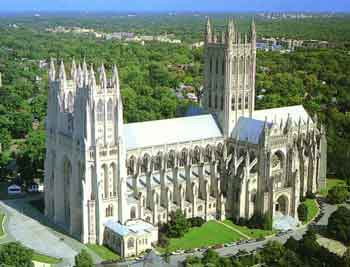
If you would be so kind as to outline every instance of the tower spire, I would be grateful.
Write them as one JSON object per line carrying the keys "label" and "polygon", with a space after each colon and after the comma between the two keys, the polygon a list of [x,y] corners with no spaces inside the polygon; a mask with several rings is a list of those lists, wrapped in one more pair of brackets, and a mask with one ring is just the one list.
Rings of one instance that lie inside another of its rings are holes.
{"label": "tower spire", "polygon": [[56,73],[54,61],[52,57],[50,59],[49,75],[49,81],[54,81],[56,78]]}
{"label": "tower spire", "polygon": [[92,89],[96,88],[96,81],[94,69],[92,63],[91,65],[89,77],[89,84]]}
{"label": "tower spire", "polygon": [[100,80],[101,88],[107,88],[107,78],[105,68],[103,63],[101,64],[100,73]]}
{"label": "tower spire", "polygon": [[228,23],[226,33],[227,45],[229,46],[233,44],[235,37],[235,29],[234,22],[232,18],[230,18]]}
{"label": "tower spire", "polygon": [[86,87],[89,83],[89,74],[86,61],[84,57],[83,64],[83,78],[84,84]]}
{"label": "tower spire", "polygon": [[250,33],[251,37],[250,35],[251,41],[252,43],[256,43],[256,28],[255,21],[254,17],[253,17],[251,25]]}
{"label": "tower spire", "polygon": [[114,63],[113,70],[112,83],[115,87],[117,91],[117,97],[120,98],[120,91],[119,78],[118,69],[116,65]]}
{"label": "tower spire", "polygon": [[210,17],[208,17],[207,20],[205,35],[205,39],[206,43],[211,43],[213,38],[212,33],[212,29]]}
{"label": "tower spire", "polygon": [[75,60],[73,57],[72,61],[71,70],[71,79],[74,81],[76,81],[77,77],[77,69]]}
{"label": "tower spire", "polygon": [[66,74],[63,59],[61,62],[59,74],[59,78],[61,81],[65,81],[66,79]]}

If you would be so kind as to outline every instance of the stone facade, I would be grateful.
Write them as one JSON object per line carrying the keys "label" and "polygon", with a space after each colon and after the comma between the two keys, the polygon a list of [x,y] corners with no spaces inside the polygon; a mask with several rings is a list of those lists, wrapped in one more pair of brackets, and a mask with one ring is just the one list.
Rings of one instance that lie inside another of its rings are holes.
{"label": "stone facade", "polygon": [[214,35],[212,27],[208,19],[205,38],[204,93],[201,106],[207,115],[150,122],[123,124],[123,108],[117,67],[113,67],[113,76],[108,80],[103,64],[99,69],[98,82],[93,67],[89,71],[85,61],[77,66],[73,60],[69,79],[62,62],[57,75],[55,63],[51,62],[49,74],[49,96],[46,128],[47,132],[45,171],[45,197],[46,215],[84,243],[110,244],[112,228],[105,227],[114,223],[123,225],[142,220],[154,225],[167,222],[169,213],[178,209],[182,210],[187,217],[202,217],[207,220],[214,219],[222,220],[228,217],[249,219],[254,213],[262,215],[268,212],[273,216],[278,213],[296,217],[300,198],[308,193],[314,193],[325,184],[326,146],[324,129],[320,126],[316,118],[311,119],[302,106],[297,106],[255,111],[256,33],[253,21],[249,35],[243,36],[236,31],[233,21],[229,22],[226,32],[220,38]]}

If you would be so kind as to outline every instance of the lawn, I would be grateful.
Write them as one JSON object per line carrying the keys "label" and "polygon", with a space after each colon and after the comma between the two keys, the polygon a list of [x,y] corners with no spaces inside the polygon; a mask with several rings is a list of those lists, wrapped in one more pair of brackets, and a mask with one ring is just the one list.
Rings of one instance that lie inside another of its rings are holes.
{"label": "lawn", "polygon": [[2,237],[5,233],[4,234],[3,224],[5,219],[5,215],[4,214],[0,214],[0,237]]}
{"label": "lawn", "polygon": [[94,244],[89,244],[86,246],[101,258],[104,260],[119,260],[120,258],[120,256],[108,248],[107,247]]}
{"label": "lawn", "polygon": [[306,199],[304,203],[306,204],[308,211],[307,219],[305,223],[307,223],[311,221],[316,215],[317,214],[319,209],[317,205],[316,200],[312,199]]}
{"label": "lawn", "polygon": [[326,188],[322,189],[320,192],[321,195],[325,197],[327,196],[329,190],[334,187],[338,185],[342,185],[346,183],[345,182],[344,180],[336,179],[327,179],[326,184]]}
{"label": "lawn", "polygon": [[179,249],[188,249],[195,248],[206,247],[217,244],[222,244],[244,239],[244,237],[239,234],[226,226],[215,221],[210,221],[199,227],[193,228],[181,238],[177,239],[171,239],[170,241],[169,250],[172,251]]}
{"label": "lawn", "polygon": [[271,235],[275,234],[274,233],[274,231],[269,231],[258,229],[249,229],[248,227],[244,226],[239,226],[235,224],[231,221],[229,220],[225,220],[224,223],[231,227],[235,228],[236,229],[246,235],[250,237],[255,239]]}
{"label": "lawn", "polygon": [[38,262],[49,264],[56,264],[61,262],[61,259],[59,259],[45,255],[37,253],[38,252],[34,252],[32,260]]}

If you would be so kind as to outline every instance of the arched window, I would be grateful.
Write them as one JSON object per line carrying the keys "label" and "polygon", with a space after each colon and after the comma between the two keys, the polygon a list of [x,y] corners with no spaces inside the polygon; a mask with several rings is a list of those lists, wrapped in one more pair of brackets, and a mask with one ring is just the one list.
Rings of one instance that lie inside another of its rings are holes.
{"label": "arched window", "polygon": [[212,73],[213,60],[211,56],[210,61],[210,73]]}
{"label": "arched window", "polygon": [[134,207],[132,207],[130,211],[130,219],[135,219],[136,217],[136,208]]}
{"label": "arched window", "polygon": [[205,154],[204,161],[206,162],[210,162],[211,160],[211,149],[210,145],[207,145],[205,150]]}
{"label": "arched window", "polygon": [[221,96],[221,103],[220,107],[221,105],[221,110],[223,110],[224,106],[224,98],[225,97]]}
{"label": "arched window", "polygon": [[203,206],[202,205],[198,206],[198,210],[197,208],[198,212],[202,212],[203,210]]}
{"label": "arched window", "polygon": [[233,112],[235,109],[235,97],[233,96],[231,100],[231,108]]}
{"label": "arched window", "polygon": [[107,106],[107,119],[108,121],[112,121],[113,119],[113,104],[112,99],[109,99]]}
{"label": "arched window", "polygon": [[224,59],[222,63],[222,75],[225,75],[225,67],[226,63]]}
{"label": "arched window", "polygon": [[192,164],[198,164],[200,161],[200,152],[201,154],[200,149],[198,146],[196,146],[193,152]]}
{"label": "arched window", "polygon": [[249,97],[247,94],[245,97],[245,109],[248,109],[249,107]]}
{"label": "arched window", "polygon": [[104,191],[104,198],[107,198],[109,194],[109,183],[108,178],[109,180],[108,175],[108,169],[106,165],[103,165],[103,175]]}
{"label": "arched window", "polygon": [[158,153],[155,160],[154,169],[155,171],[159,171],[161,169],[162,165],[162,154],[163,153],[159,152]]}
{"label": "arched window", "polygon": [[68,108],[67,106],[69,112],[73,112],[74,106],[74,98],[72,92],[69,92],[68,97],[68,102],[67,100],[68,104]]}
{"label": "arched window", "polygon": [[210,109],[212,106],[212,93],[210,90],[209,94],[209,98],[208,105]]}
{"label": "arched window", "polygon": [[184,149],[181,151],[180,166],[182,167],[186,165],[187,161],[187,151],[188,150]]}
{"label": "arched window", "polygon": [[127,244],[127,248],[130,249],[134,248],[134,242],[135,244],[134,239],[132,236],[130,239],[129,237]]}
{"label": "arched window", "polygon": [[110,167],[111,172],[113,176],[113,196],[116,196],[117,194],[118,183],[117,178],[117,171],[115,163],[112,163]]}
{"label": "arched window", "polygon": [[220,60],[216,59],[216,74],[220,73],[219,72],[219,61]]}
{"label": "arched window", "polygon": [[149,171],[149,169],[150,157],[148,154],[145,154],[143,158],[141,168],[141,172],[145,173],[145,172]]}
{"label": "arched window", "polygon": [[214,108],[217,109],[218,107],[218,97],[219,96],[215,95],[215,101],[214,106],[215,104]]}
{"label": "arched window", "polygon": [[105,118],[104,103],[102,100],[99,100],[97,107],[97,120],[100,122],[104,121]]}
{"label": "arched window", "polygon": [[238,110],[241,110],[242,108],[242,99],[241,95],[238,99]]}
{"label": "arched window", "polygon": [[129,159],[127,169],[127,174],[129,175],[133,175],[135,172],[135,164],[136,160],[134,156],[133,156]]}
{"label": "arched window", "polygon": [[106,217],[112,217],[113,215],[113,205],[109,205],[106,209]]}
{"label": "arched window", "polygon": [[173,168],[175,165],[175,151],[173,150],[171,150],[168,155],[167,166],[167,168]]}

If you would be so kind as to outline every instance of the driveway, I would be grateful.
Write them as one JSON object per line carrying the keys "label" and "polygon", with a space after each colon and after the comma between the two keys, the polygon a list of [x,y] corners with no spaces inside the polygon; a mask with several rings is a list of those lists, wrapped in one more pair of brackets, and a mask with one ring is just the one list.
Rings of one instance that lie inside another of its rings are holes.
{"label": "driveway", "polygon": [[[0,201],[0,210],[6,214],[5,230],[8,234],[2,239],[0,239],[0,243],[4,243],[12,241],[19,241],[25,246],[34,250],[37,252],[62,259],[62,262],[56,266],[73,266],[75,256],[82,248],[86,248],[83,244],[57,231],[53,230],[54,228],[42,214],[28,203],[28,199],[18,199],[14,200],[8,200]],[[100,261],[100,259],[94,255],[93,256],[95,261]]]}

